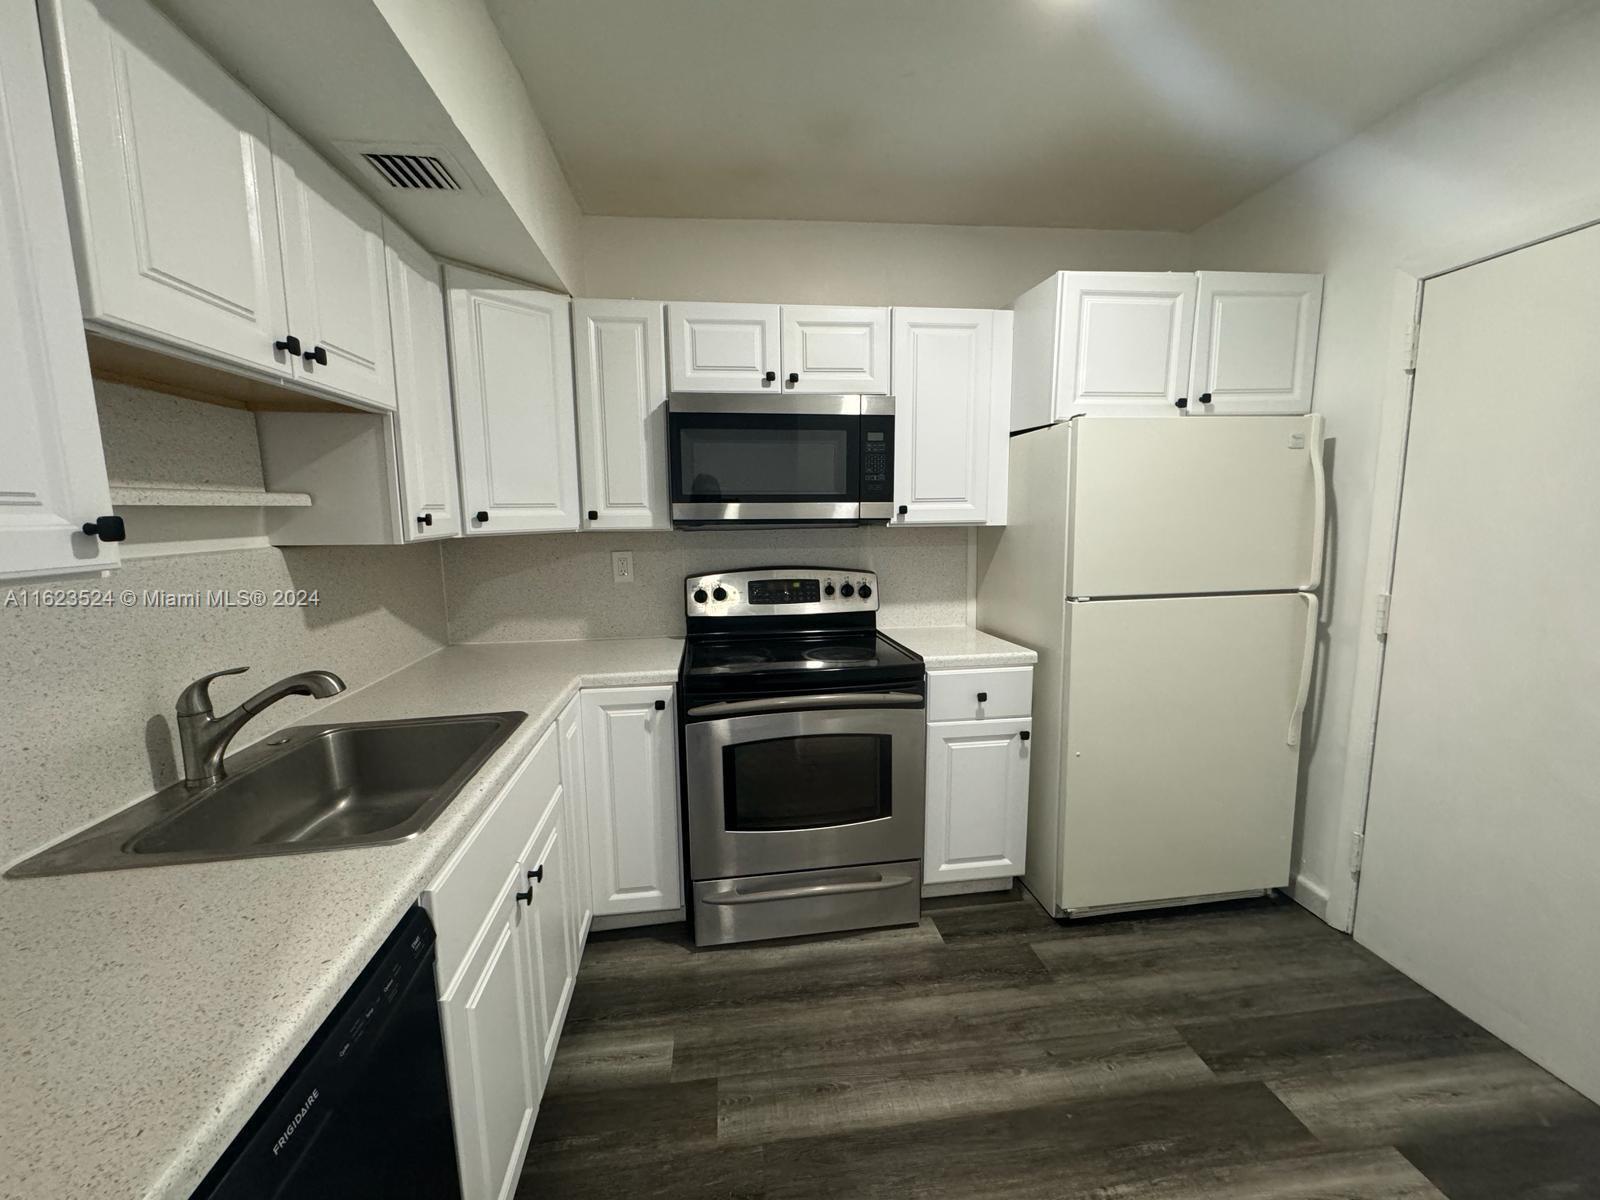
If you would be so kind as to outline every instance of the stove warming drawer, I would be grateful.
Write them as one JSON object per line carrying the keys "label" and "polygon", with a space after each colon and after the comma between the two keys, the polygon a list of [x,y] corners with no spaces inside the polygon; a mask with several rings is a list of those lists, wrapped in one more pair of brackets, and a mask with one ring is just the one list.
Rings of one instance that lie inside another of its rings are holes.
{"label": "stove warming drawer", "polygon": [[860,867],[826,868],[735,879],[706,880],[693,884],[695,944],[701,947],[882,926],[917,924],[920,914],[921,862],[915,860]]}

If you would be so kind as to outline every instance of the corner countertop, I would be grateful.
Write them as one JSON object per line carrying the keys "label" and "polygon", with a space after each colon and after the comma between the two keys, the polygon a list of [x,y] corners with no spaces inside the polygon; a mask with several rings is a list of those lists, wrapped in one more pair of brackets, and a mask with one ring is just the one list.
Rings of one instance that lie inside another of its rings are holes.
{"label": "corner countertop", "polygon": [[[0,1041],[6,1084],[0,1090],[0,1197],[91,1195],[187,1198],[533,745],[579,689],[674,682],[683,644],[676,638],[452,645],[315,711],[315,721],[356,721],[508,710],[527,711],[525,720],[431,827],[409,842],[372,848],[40,879],[0,881],[0,951],[5,965]],[[923,656],[931,669],[1030,665],[1035,653],[964,626],[884,630]]]}
{"label": "corner countertop", "polygon": [[941,626],[881,630],[884,634],[921,655],[929,669],[937,670],[946,669],[1025,666],[1036,664],[1038,656],[1035,651],[982,632],[969,626]]}

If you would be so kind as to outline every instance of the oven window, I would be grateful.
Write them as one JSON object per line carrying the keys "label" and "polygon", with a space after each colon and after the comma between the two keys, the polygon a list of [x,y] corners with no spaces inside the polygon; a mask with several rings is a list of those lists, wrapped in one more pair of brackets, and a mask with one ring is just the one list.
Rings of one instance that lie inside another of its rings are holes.
{"label": "oven window", "polygon": [[855,440],[860,418],[819,417],[776,414],[761,416],[717,414],[675,414],[672,420],[674,445],[672,464],[673,499],[682,502],[847,502],[857,499],[857,464]]}
{"label": "oven window", "polygon": [[780,831],[847,825],[891,816],[891,739],[889,735],[839,734],[783,738],[724,746],[725,826],[728,831]]}

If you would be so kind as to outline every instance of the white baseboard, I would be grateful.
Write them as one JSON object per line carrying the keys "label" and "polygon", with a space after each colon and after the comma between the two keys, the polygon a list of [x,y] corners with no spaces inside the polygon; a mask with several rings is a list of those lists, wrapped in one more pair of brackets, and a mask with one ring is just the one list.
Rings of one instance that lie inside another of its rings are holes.
{"label": "white baseboard", "polygon": [[1296,902],[1327,923],[1330,906],[1330,894],[1325,886],[1303,874],[1297,874],[1286,891]]}
{"label": "white baseboard", "polygon": [[921,893],[924,898],[992,892],[1009,891],[1013,883],[1013,878],[1009,876],[999,878],[925,884]]}

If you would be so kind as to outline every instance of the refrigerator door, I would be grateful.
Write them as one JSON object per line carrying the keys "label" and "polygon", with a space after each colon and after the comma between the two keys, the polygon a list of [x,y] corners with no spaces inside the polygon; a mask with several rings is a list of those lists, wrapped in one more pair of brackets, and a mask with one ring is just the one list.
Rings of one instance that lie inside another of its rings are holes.
{"label": "refrigerator door", "polygon": [[1311,415],[1183,418],[1079,417],[1073,424],[1067,594],[1076,598],[1270,591],[1313,590],[1320,584],[1326,497],[1322,455],[1322,417]]}
{"label": "refrigerator door", "polygon": [[1316,596],[1304,593],[1069,602],[1065,740],[1063,748],[1060,907],[1069,912],[1227,894],[1283,886],[1289,878],[1297,783],[1299,730],[1308,688],[1316,622]]}

